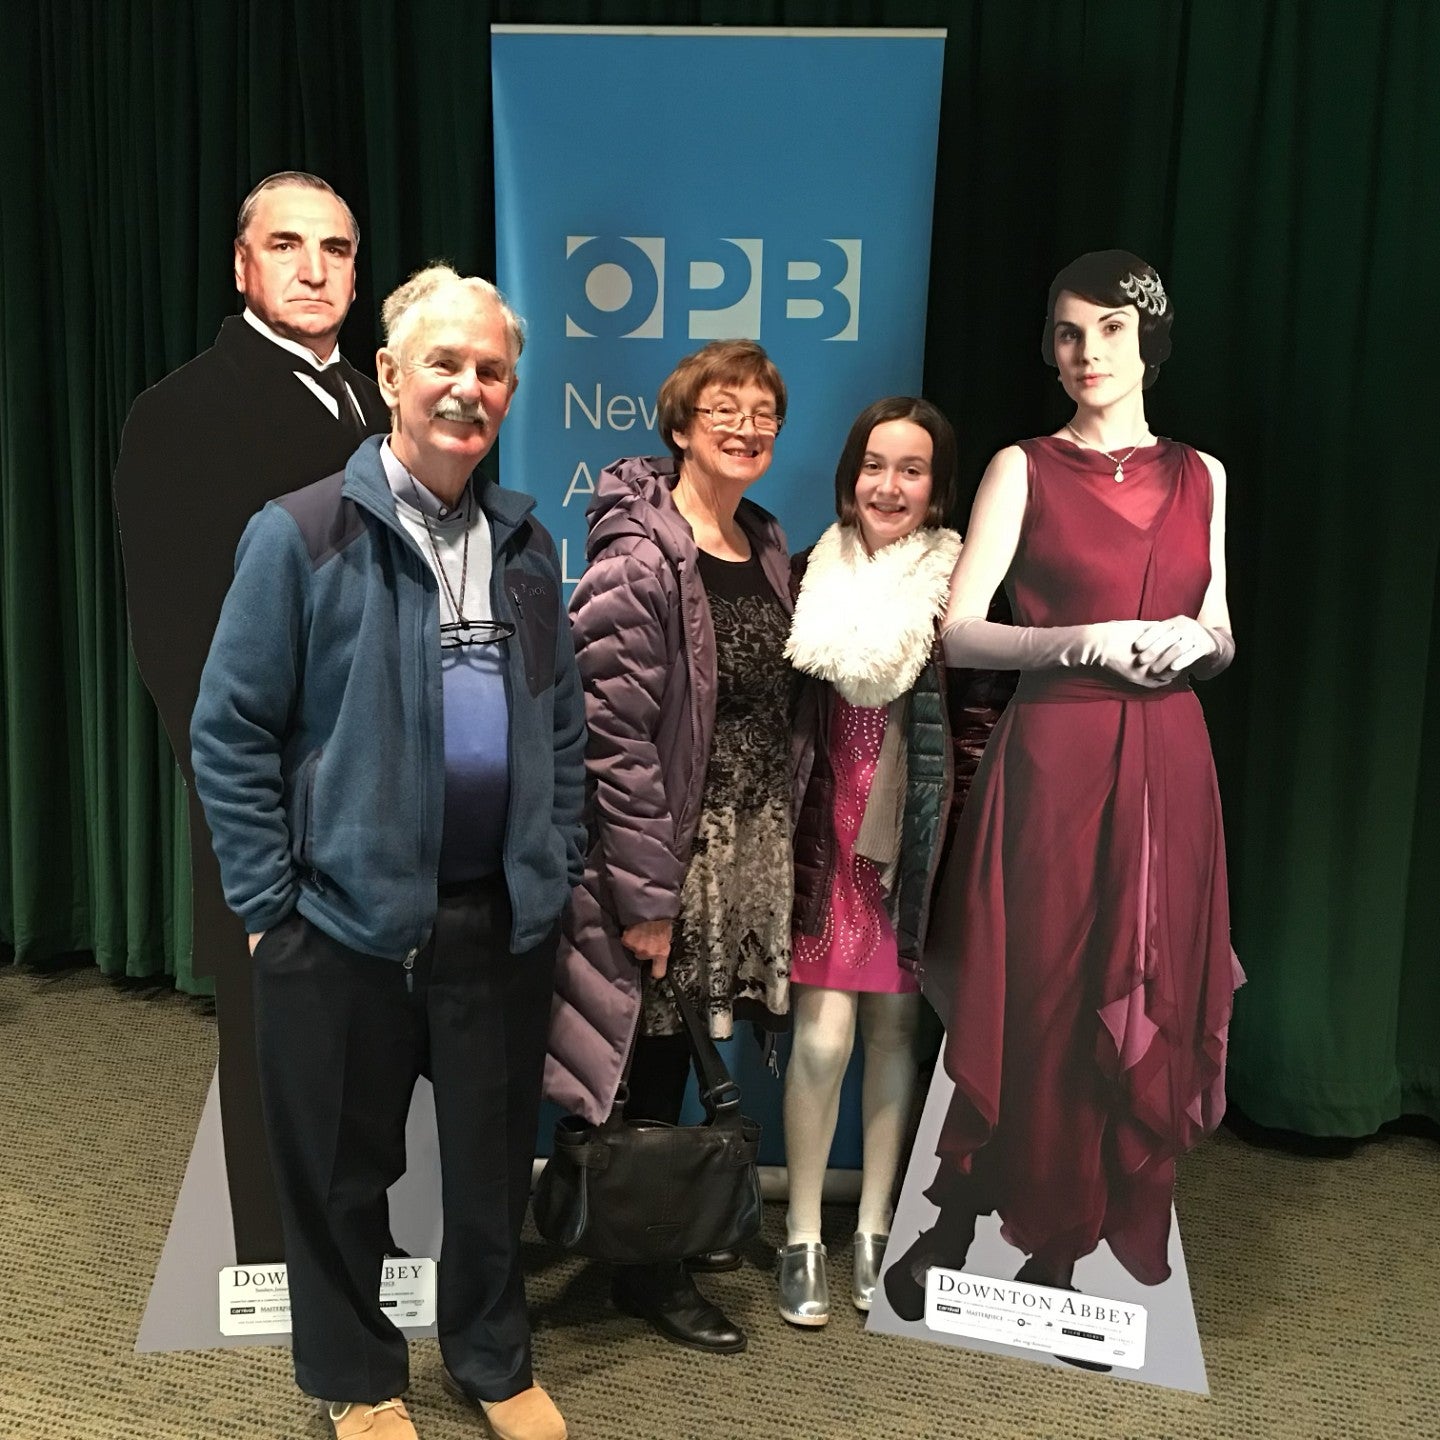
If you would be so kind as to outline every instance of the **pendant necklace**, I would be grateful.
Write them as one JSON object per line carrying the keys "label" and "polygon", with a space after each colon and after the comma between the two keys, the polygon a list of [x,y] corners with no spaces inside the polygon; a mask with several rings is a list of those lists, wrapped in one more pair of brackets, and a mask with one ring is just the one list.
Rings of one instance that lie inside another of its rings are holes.
{"label": "pendant necklace", "polygon": [[1082,445],[1103,455],[1115,465],[1113,480],[1118,484],[1124,481],[1124,465],[1141,446],[1141,442],[1134,445],[1120,457],[1089,441],[1069,422],[1065,422],[1065,427]]}

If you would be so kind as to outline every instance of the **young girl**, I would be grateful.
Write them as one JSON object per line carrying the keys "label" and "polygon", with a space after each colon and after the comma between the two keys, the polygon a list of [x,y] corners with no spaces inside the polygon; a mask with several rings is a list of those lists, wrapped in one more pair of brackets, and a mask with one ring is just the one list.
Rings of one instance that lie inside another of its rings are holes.
{"label": "young girl", "polygon": [[935,407],[922,399],[893,397],[868,406],[852,426],[835,475],[838,520],[794,566],[799,587],[787,656],[809,679],[801,698],[797,746],[814,750],[796,838],[796,901],[791,983],[793,1038],[784,1102],[789,1198],[786,1244],[780,1253],[779,1310],[795,1325],[822,1326],[829,1318],[828,1286],[820,1230],[821,1191],[836,1122],[840,1088],[858,1025],[864,1038],[863,1175],[853,1266],[853,1303],[868,1310],[889,1227],[891,1194],[917,1074],[912,1042],[922,1000],[910,969],[919,951],[953,789],[952,729],[937,635],[961,538],[941,525],[951,500],[956,447],[950,425]]}

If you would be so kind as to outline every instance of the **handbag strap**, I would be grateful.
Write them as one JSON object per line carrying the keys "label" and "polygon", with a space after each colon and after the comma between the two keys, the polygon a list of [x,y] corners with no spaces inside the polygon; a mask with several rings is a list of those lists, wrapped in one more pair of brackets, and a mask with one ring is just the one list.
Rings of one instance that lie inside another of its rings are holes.
{"label": "handbag strap", "polygon": [[[738,1118],[741,1093],[707,1031],[702,1025],[682,986],[673,983],[668,975],[658,982],[665,985],[681,1018],[699,1074],[698,1092],[708,1120]],[[606,1124],[615,1127],[625,1124],[623,1113],[628,1100],[629,1080],[643,1018],[642,1012],[637,1010],[624,1065]]]}
{"label": "handbag strap", "polygon": [[699,1073],[699,1097],[709,1118],[713,1121],[718,1114],[738,1113],[741,1095],[739,1086],[732,1078],[707,1030],[700,1022],[682,985],[673,983],[668,973],[663,979],[683,1023]]}

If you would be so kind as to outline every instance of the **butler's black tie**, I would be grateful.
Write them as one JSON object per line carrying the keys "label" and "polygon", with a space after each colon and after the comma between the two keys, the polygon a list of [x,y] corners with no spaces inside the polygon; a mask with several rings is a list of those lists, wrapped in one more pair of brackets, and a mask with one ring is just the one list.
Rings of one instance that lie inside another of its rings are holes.
{"label": "butler's black tie", "polygon": [[331,365],[313,372],[310,377],[337,401],[339,422],[358,444],[364,437],[364,430],[361,419],[351,398],[338,365]]}

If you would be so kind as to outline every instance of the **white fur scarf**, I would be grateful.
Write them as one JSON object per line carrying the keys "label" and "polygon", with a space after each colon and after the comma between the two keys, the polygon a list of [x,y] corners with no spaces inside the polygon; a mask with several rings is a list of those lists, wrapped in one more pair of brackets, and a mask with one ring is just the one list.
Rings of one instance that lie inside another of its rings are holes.
{"label": "white fur scarf", "polygon": [[797,601],[785,655],[797,669],[829,682],[849,703],[870,708],[885,704],[910,691],[931,653],[937,621],[946,606],[950,577],[960,551],[961,537],[950,529],[921,529],[868,555],[857,528],[834,524],[826,530],[812,550]]}

